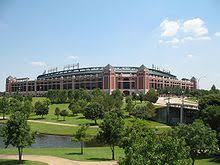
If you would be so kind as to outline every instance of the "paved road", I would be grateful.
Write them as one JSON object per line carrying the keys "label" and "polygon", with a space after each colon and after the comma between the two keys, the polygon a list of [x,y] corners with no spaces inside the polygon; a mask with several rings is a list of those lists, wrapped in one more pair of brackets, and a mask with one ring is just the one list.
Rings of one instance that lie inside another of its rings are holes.
{"label": "paved road", "polygon": [[[76,161],[62,158],[52,156],[48,156],[32,155],[24,155],[23,158],[24,160],[37,161],[46,163],[50,165],[117,165],[117,162],[115,161],[103,161],[91,162],[83,161],[85,162],[80,161]],[[0,157],[0,159],[18,159],[18,155],[11,155],[1,154]]]}

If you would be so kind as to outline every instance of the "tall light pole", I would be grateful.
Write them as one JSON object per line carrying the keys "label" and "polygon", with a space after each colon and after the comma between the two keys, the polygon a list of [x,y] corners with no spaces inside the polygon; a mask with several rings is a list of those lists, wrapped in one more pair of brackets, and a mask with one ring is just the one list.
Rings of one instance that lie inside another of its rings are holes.
{"label": "tall light pole", "polygon": [[169,115],[170,111],[169,113],[170,109],[170,92],[168,92],[168,96],[167,109],[167,119],[166,117],[167,121],[167,124],[169,124]]}
{"label": "tall light pole", "polygon": [[183,115],[184,101],[184,91],[182,91],[182,103],[180,111],[180,123],[183,123]]}

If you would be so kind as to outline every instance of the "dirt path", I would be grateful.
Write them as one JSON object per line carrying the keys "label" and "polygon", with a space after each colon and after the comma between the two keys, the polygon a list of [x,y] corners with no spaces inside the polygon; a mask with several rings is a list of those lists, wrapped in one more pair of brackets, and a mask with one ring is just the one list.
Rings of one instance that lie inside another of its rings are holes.
{"label": "dirt path", "polygon": [[[91,162],[87,162],[75,161],[67,159],[52,156],[48,156],[32,155],[24,155],[23,158],[24,160],[37,161],[46,163],[50,165],[117,165],[117,162],[115,161],[103,161]],[[0,159],[18,159],[18,156],[16,155],[11,155],[1,154],[0,157]]]}
{"label": "dirt path", "polygon": [[[44,121],[32,120],[28,120],[29,122],[38,123],[48,124],[55,125],[66,126],[73,127],[77,127],[80,125],[72,124],[68,124],[60,123],[50,122]],[[98,128],[98,126],[89,126],[92,128]]]}

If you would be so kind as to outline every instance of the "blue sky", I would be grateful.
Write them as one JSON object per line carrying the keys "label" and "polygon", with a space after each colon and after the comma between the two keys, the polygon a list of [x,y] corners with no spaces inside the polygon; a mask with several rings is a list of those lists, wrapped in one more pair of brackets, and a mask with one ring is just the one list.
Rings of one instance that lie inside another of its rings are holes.
{"label": "blue sky", "polygon": [[5,87],[5,78],[10,75],[18,77],[29,77],[34,79],[46,69],[49,69],[57,66],[62,69],[64,65],[70,64],[75,61],[79,61],[81,67],[86,66],[103,66],[109,64],[116,66],[120,65],[129,66],[139,66],[143,64],[149,67],[154,64],[164,69],[169,70],[180,78],[184,77],[189,78],[193,76],[198,78],[203,77],[200,81],[200,87],[205,88],[210,88],[213,83],[220,89],[220,1],[216,0],[187,0],[181,1],[175,0],[104,0],[36,0],[0,0],[0,91],[4,91]]}

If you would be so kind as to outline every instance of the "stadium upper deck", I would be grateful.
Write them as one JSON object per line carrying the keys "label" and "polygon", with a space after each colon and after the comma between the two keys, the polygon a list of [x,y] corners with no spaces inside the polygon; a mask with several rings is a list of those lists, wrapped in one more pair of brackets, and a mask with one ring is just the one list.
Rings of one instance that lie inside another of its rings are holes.
{"label": "stadium upper deck", "polygon": [[195,78],[178,80],[176,76],[171,74],[167,72],[156,69],[149,69],[142,65],[139,67],[114,67],[108,64],[107,66],[103,67],[92,67],[72,69],[47,73],[38,76],[36,80],[31,80],[28,78],[17,78],[10,76],[6,79],[6,92],[17,92],[37,94],[43,93],[47,91],[52,89],[56,90],[63,89],[69,90],[70,89],[75,89],[84,88],[90,90],[96,88],[102,89],[111,93],[114,89],[119,89],[125,93],[128,94],[140,92],[147,92],[150,88],[159,89],[157,88],[173,87],[178,86],[184,89],[189,88],[187,89],[197,88],[197,83]]}

